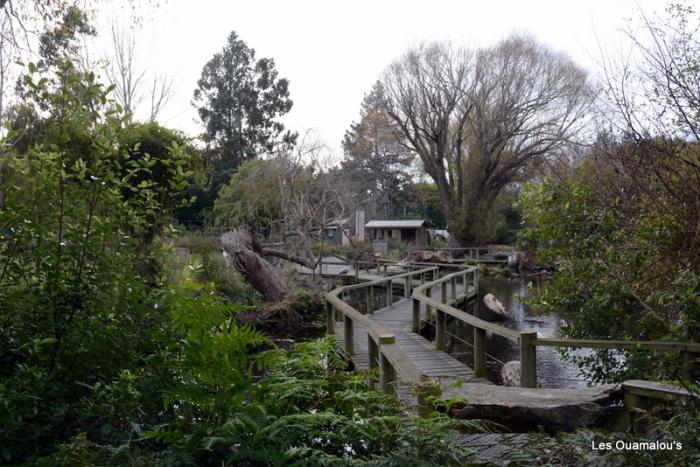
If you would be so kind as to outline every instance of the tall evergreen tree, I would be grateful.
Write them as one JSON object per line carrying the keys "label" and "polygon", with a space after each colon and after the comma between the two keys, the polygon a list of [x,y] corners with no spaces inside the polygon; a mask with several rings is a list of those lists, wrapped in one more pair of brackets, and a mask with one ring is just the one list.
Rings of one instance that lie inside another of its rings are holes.
{"label": "tall evergreen tree", "polygon": [[212,184],[212,194],[216,194],[220,188],[243,161],[251,159],[263,153],[271,152],[280,143],[292,144],[297,136],[284,131],[284,125],[277,119],[291,110],[292,102],[289,98],[288,79],[279,78],[273,58],[261,58],[256,60],[255,51],[239,38],[235,32],[231,32],[222,51],[216,54],[204,67],[194,95],[193,104],[197,109],[210,139],[210,153],[214,169]]}
{"label": "tall evergreen tree", "polygon": [[400,133],[396,125],[386,112],[384,88],[378,81],[369,93],[365,95],[362,105],[360,123],[353,123],[345,135],[343,142],[345,157],[341,167],[356,188],[357,192],[364,196],[369,214],[388,218],[401,213],[406,203],[407,192],[406,185],[410,180],[409,170],[414,155],[402,145],[399,138]]}

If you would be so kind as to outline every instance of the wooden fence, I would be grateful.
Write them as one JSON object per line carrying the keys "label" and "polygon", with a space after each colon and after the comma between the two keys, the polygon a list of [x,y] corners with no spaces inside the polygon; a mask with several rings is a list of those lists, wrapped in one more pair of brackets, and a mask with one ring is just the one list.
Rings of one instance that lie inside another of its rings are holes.
{"label": "wooden fence", "polygon": [[374,311],[374,292],[376,288],[384,288],[386,292],[385,306],[391,306],[393,298],[392,288],[394,283],[402,284],[404,288],[404,295],[409,297],[416,281],[425,282],[427,275],[434,279],[439,268],[430,267],[391,276],[372,281],[359,283],[337,288],[325,295],[327,330],[329,334],[335,334],[335,325],[339,313],[343,322],[344,342],[343,351],[351,358],[354,354],[354,330],[356,325],[362,325],[367,329],[368,343],[369,365],[371,369],[379,368],[379,384],[384,392],[393,393],[396,389],[397,377],[399,373],[415,387],[419,411],[428,410],[427,397],[431,395],[439,395],[439,384],[419,368],[413,361],[396,343],[395,334],[342,300],[342,295],[353,290],[365,289],[367,296],[367,313],[371,315]]}
{"label": "wooden fence", "polygon": [[[700,354],[700,343],[668,341],[591,340],[550,338],[539,338],[536,331],[517,331],[476,317],[454,307],[448,302],[446,290],[449,283],[453,295],[457,278],[462,277],[462,281],[466,284],[468,274],[474,274],[473,285],[478,288],[478,268],[470,268],[447,275],[417,288],[413,292],[413,332],[418,332],[422,304],[429,321],[432,308],[436,311],[435,321],[436,333],[435,342],[438,350],[445,350],[446,332],[446,317],[450,316],[473,327],[474,337],[474,356],[473,369],[477,377],[486,377],[487,331],[518,343],[520,348],[520,365],[521,387],[537,388],[537,371],[536,350],[537,346],[580,348],[599,348],[625,350],[671,351],[678,352],[684,363],[683,375],[686,380],[691,380],[691,370],[694,360],[693,354]],[[442,301],[439,302],[431,298],[432,292],[436,287],[442,287]]]}

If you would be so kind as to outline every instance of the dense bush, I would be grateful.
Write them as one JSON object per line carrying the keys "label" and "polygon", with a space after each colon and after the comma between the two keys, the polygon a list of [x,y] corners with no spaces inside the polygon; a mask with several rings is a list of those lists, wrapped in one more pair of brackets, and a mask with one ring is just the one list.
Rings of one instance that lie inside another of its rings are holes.
{"label": "dense bush", "polygon": [[[235,269],[226,267],[221,247],[216,237],[195,233],[189,233],[173,239],[173,244],[178,247],[186,248],[189,253],[184,259],[193,266],[196,279],[202,283],[213,283],[217,291],[229,298],[232,302],[253,305],[259,296],[255,291],[242,277]],[[174,261],[169,258],[170,265],[168,269],[172,274],[172,282],[178,282],[182,268],[178,267],[183,261],[177,261],[177,256]]]}
{"label": "dense bush", "polygon": [[[534,295],[531,303],[537,310],[563,312],[569,324],[561,329],[563,336],[573,338],[697,341],[700,334],[700,279],[698,253],[690,240],[696,235],[697,207],[671,196],[652,173],[638,189],[641,176],[623,177],[616,161],[596,161],[592,160],[572,172],[568,178],[558,183],[548,178],[541,184],[528,186],[521,200],[527,225],[520,239],[537,248],[541,260],[558,266],[554,279]],[[566,352],[567,357],[577,362],[591,382],[619,381],[632,378],[680,379],[681,361],[676,354],[608,350],[600,349],[581,356]],[[679,170],[682,166],[657,154],[655,174],[664,173],[677,192],[683,196],[682,187],[693,182],[694,173]],[[619,151],[628,151],[641,160],[652,156],[641,152],[642,148],[620,147]],[[698,162],[698,148],[689,148],[685,155]]]}
{"label": "dense bush", "polygon": [[[108,98],[108,91],[90,74],[78,72],[70,62],[57,61],[51,81],[31,75],[25,80],[41,129],[26,145],[16,145],[2,164],[3,181],[0,216],[0,455],[3,462],[45,465],[256,465],[354,463],[394,464],[416,459],[428,464],[459,464],[466,452],[441,440],[453,422],[440,417],[404,427],[399,403],[367,387],[363,376],[345,372],[331,339],[302,344],[288,353],[276,350],[268,337],[235,319],[238,312],[249,308],[255,299],[236,277],[222,271],[222,257],[216,242],[196,240],[191,248],[196,259],[179,274],[169,274],[171,252],[156,239],[179,200],[179,193],[185,186],[190,158],[172,133],[153,126],[128,125]],[[311,308],[313,295],[297,292],[298,303]]]}
{"label": "dense bush", "polygon": [[[684,466],[696,466],[700,460],[700,443],[697,434],[700,429],[700,413],[695,401],[673,407],[673,416],[662,419],[646,413],[636,413],[635,416],[645,421],[649,425],[648,434],[613,433],[602,430],[581,429],[570,433],[560,432],[553,438],[534,433],[529,435],[529,442],[516,448],[511,448],[504,455],[504,460],[515,466],[546,465],[565,465],[573,467],[594,466],[598,467],[621,466],[659,466],[663,465]],[[663,442],[666,449],[633,449],[635,443],[641,443]],[[603,447],[607,442],[613,449]],[[595,443],[598,449],[592,448]]]}

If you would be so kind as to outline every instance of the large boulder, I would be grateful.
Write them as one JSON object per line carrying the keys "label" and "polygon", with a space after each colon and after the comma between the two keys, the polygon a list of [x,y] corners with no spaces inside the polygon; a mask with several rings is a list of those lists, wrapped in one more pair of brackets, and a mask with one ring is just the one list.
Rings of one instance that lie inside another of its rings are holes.
{"label": "large boulder", "polygon": [[445,400],[465,398],[467,403],[453,410],[452,415],[460,419],[486,419],[502,424],[516,431],[524,431],[534,429],[540,426],[551,432],[559,430],[571,430],[582,427],[601,426],[609,421],[613,413],[621,409],[620,403],[622,396],[621,386],[613,384],[580,389],[539,389],[519,388],[479,384],[465,384],[459,387],[444,387],[441,396]]}
{"label": "large boulder", "polygon": [[503,365],[502,369],[500,374],[502,382],[504,386],[515,387],[520,387],[521,380],[520,371],[520,361],[509,361]]}

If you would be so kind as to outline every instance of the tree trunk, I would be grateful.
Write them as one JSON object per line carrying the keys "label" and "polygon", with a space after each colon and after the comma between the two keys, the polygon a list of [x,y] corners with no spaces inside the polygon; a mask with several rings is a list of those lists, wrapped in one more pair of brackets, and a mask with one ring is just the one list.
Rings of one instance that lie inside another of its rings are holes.
{"label": "tree trunk", "polygon": [[494,205],[495,199],[501,191],[485,188],[474,188],[466,191],[458,210],[453,211],[452,224],[450,224],[451,232],[454,235],[456,243],[467,246],[483,245],[488,239],[489,215]]}
{"label": "tree trunk", "polygon": [[250,233],[244,230],[234,230],[221,235],[219,241],[227,257],[227,266],[233,266],[250,284],[255,290],[261,294],[265,302],[280,302],[289,296],[291,292],[284,283],[278,270],[261,256],[262,251],[259,245],[255,243]]}

